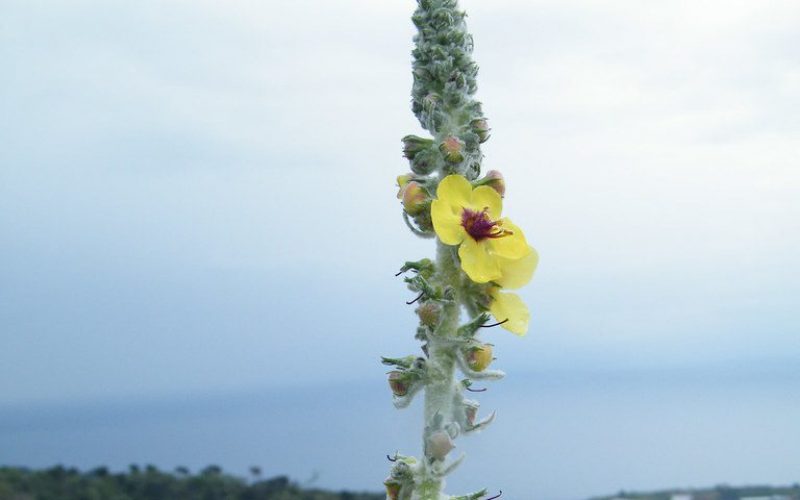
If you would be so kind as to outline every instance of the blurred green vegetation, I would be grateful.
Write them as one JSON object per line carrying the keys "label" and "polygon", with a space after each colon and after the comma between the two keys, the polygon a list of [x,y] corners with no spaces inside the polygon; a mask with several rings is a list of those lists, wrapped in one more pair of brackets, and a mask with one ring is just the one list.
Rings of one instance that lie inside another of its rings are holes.
{"label": "blurred green vegetation", "polygon": [[800,500],[800,483],[784,487],[762,486],[752,486],[734,487],[726,485],[721,485],[707,489],[692,489],[666,490],[646,493],[621,491],[615,495],[602,497],[597,497],[591,500],[671,500],[675,499],[708,500],[738,500],[747,499],[770,500]]}
{"label": "blurred green vegetation", "polygon": [[[263,479],[260,467],[251,467],[249,480],[226,473],[220,467],[212,465],[194,474],[184,467],[178,467],[172,472],[161,471],[153,465],[139,466],[132,464],[126,472],[112,472],[104,466],[82,472],[77,469],[58,466],[42,470],[12,467],[0,467],[0,500],[385,500],[384,493],[334,492],[301,487],[284,476]],[[800,483],[785,487],[757,486],[735,487],[723,485],[707,489],[687,489],[650,492],[620,492],[612,496],[596,497],[591,500],[668,500],[688,498],[692,500],[738,500],[755,497],[761,500],[800,500]]]}
{"label": "blurred green vegetation", "polygon": [[259,467],[251,467],[251,479],[247,480],[223,472],[221,468],[212,465],[195,474],[184,467],[179,467],[173,472],[164,472],[151,465],[141,467],[132,464],[127,472],[113,472],[102,466],[84,473],[77,469],[58,466],[43,470],[34,470],[12,467],[0,467],[0,500],[384,500],[385,495],[374,493],[333,492],[302,488],[284,476],[262,479]]}

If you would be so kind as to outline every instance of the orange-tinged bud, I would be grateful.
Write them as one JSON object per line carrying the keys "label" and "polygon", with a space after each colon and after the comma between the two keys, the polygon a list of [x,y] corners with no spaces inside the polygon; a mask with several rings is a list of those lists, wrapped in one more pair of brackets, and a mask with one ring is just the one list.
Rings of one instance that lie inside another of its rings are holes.
{"label": "orange-tinged bud", "polygon": [[428,195],[421,185],[415,181],[409,181],[406,185],[402,193],[402,200],[405,211],[410,215],[416,215],[424,211],[428,202]]}
{"label": "orange-tinged bud", "polygon": [[451,163],[459,163],[464,159],[463,155],[464,143],[455,136],[448,137],[440,144],[439,148],[444,156],[445,160]]}
{"label": "orange-tinged bud", "polygon": [[402,200],[404,189],[409,182],[414,178],[413,174],[408,173],[401,175],[397,176],[397,185],[399,189],[397,194],[397,198]]}
{"label": "orange-tinged bud", "polygon": [[505,191],[505,183],[503,175],[499,171],[495,170],[491,170],[485,174],[482,184],[487,185],[495,189],[499,193],[501,197],[504,197]]}
{"label": "orange-tinged bud", "polygon": [[397,371],[391,371],[388,378],[389,385],[394,395],[400,397],[404,396],[408,393],[409,387],[409,383],[408,378],[403,372]]}
{"label": "orange-tinged bud", "polygon": [[471,369],[477,372],[480,372],[486,369],[491,363],[493,359],[493,352],[491,344],[482,344],[469,348],[467,359],[467,363]]}
{"label": "orange-tinged bud", "polygon": [[488,123],[484,118],[473,120],[470,124],[473,132],[478,136],[480,143],[484,143],[489,139],[490,135],[489,133],[491,129],[489,128]]}
{"label": "orange-tinged bud", "polygon": [[399,482],[389,478],[384,483],[386,490],[387,500],[398,500],[400,492],[401,486]]}

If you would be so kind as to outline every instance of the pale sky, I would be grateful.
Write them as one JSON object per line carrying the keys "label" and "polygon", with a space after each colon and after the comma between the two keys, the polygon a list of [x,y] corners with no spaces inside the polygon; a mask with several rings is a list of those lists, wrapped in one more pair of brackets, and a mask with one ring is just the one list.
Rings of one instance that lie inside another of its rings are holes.
{"label": "pale sky", "polygon": [[[414,315],[403,303],[410,294],[392,275],[403,261],[433,254],[432,242],[413,239],[402,224],[393,179],[408,168],[400,153],[400,137],[421,131],[409,109],[412,1],[75,1],[5,0],[0,8],[0,292],[0,405],[137,398],[365,381],[384,376],[377,357],[414,352]],[[791,375],[800,355],[800,265],[796,257],[800,236],[800,6],[795,0],[695,2],[462,0],[477,47],[479,93],[494,133],[485,147],[486,169],[502,170],[509,184],[504,209],[542,254],[538,275],[522,293],[533,314],[529,336],[521,340],[498,330],[491,338],[503,369],[519,375],[580,370],[780,369]]]}

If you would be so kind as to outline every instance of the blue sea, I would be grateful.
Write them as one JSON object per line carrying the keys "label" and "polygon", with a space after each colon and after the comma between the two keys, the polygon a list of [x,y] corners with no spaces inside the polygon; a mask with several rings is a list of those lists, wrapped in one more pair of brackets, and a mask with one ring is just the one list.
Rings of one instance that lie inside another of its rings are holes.
{"label": "blue sea", "polygon": [[[800,481],[800,374],[791,365],[758,369],[570,372],[514,374],[475,396],[482,401],[482,412],[498,411],[495,423],[479,435],[458,439],[456,452],[467,452],[467,460],[448,480],[450,493],[464,493],[485,487],[510,499],[576,500],[619,491],[728,484],[787,484]],[[39,467],[61,464],[86,468],[104,465],[120,471],[130,464],[153,464],[168,471],[183,465],[195,471],[214,463],[231,473],[246,476],[250,466],[260,466],[265,477],[285,474],[302,484],[339,489],[378,491],[389,467],[386,455],[395,453],[416,454],[420,450],[421,402],[401,411],[394,410],[382,379],[338,385],[257,390],[223,394],[191,394],[147,400],[110,400],[0,406],[0,464]]]}

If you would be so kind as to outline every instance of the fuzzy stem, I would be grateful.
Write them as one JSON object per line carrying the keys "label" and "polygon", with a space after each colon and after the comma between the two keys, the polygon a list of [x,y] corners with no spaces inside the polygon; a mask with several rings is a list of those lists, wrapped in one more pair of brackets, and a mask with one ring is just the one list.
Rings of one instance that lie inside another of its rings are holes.
{"label": "fuzzy stem", "polygon": [[[429,340],[428,380],[425,390],[424,412],[425,424],[423,435],[423,447],[427,441],[431,433],[443,424],[449,424],[453,411],[453,402],[459,389],[455,381],[455,369],[456,365],[455,354],[451,341],[456,335],[460,322],[459,296],[454,301],[444,307],[442,320],[434,335]],[[458,285],[460,281],[460,270],[452,248],[439,242],[437,246],[437,279],[441,285],[452,287],[458,295]],[[444,480],[431,469],[430,465],[427,461],[425,478],[420,484],[417,492],[421,500],[439,500],[444,486]]]}

